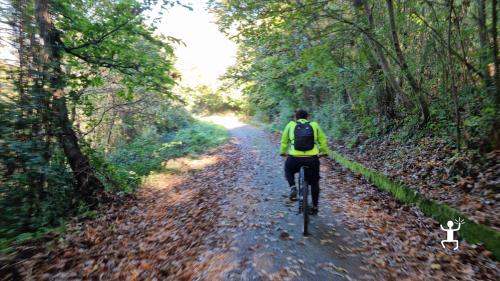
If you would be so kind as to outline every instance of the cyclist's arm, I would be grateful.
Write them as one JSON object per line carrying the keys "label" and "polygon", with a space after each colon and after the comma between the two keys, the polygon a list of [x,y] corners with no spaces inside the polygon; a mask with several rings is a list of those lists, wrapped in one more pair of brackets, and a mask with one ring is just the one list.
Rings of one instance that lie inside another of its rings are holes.
{"label": "cyclist's arm", "polygon": [[289,138],[289,134],[288,131],[290,126],[290,122],[285,128],[282,133],[280,149],[280,155],[285,155],[287,151],[288,147]]}
{"label": "cyclist's arm", "polygon": [[319,125],[318,123],[317,128],[318,135],[317,138],[319,146],[320,155],[328,155],[328,149],[327,138],[325,134]]}

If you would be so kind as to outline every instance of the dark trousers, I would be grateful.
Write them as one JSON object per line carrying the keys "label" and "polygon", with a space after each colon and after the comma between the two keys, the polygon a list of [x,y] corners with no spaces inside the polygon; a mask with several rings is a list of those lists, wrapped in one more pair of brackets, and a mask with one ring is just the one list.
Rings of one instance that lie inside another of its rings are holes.
{"label": "dark trousers", "polygon": [[319,195],[320,164],[318,156],[308,157],[298,157],[288,156],[285,163],[285,176],[290,186],[290,187],[295,185],[295,174],[299,172],[299,171],[302,166],[306,166],[308,167],[305,171],[305,177],[306,181],[310,184],[311,188],[311,193],[314,207],[318,205]]}

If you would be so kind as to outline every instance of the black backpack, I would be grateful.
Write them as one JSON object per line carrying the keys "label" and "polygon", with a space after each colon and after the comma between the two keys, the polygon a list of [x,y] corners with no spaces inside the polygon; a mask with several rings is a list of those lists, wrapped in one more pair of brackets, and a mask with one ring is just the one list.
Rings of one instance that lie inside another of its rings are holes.
{"label": "black backpack", "polygon": [[297,122],[294,131],[294,143],[293,143],[295,150],[302,151],[306,151],[310,150],[314,148],[314,131],[312,127],[309,122],[301,123]]}

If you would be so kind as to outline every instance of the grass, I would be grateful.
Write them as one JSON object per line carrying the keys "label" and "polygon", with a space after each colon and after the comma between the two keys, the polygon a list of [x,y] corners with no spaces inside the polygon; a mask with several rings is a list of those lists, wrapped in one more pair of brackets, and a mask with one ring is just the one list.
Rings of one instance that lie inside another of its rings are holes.
{"label": "grass", "polygon": [[171,159],[186,156],[194,156],[215,147],[228,141],[229,137],[227,130],[223,127],[209,122],[201,121],[194,121],[193,123],[176,131],[161,135],[156,132],[147,132],[130,143],[118,148],[109,155],[110,161],[121,169],[139,176],[143,178],[155,171],[161,171],[164,167],[164,162]]}
{"label": "grass", "polygon": [[464,219],[465,223],[461,227],[459,231],[461,237],[471,244],[483,244],[486,248],[492,252],[495,259],[500,260],[500,232],[497,231],[487,226],[473,222],[457,210],[449,206],[426,198],[421,194],[401,184],[393,182],[392,180],[379,172],[367,168],[361,164],[350,160],[335,151],[330,151],[329,154],[334,160],[351,171],[361,174],[381,190],[389,193],[401,203],[418,206],[425,215],[433,218],[445,226],[447,221],[459,218]]}

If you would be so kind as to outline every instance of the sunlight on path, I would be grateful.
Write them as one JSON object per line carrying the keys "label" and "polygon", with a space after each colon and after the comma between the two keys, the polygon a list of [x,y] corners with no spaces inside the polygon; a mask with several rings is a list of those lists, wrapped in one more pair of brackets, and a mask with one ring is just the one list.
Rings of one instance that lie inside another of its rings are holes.
{"label": "sunlight on path", "polygon": [[212,122],[214,123],[222,126],[229,130],[242,127],[244,126],[248,126],[248,124],[241,122],[238,118],[238,117],[232,114],[227,114],[229,115],[213,115],[209,116],[199,117],[200,120],[205,121]]}

